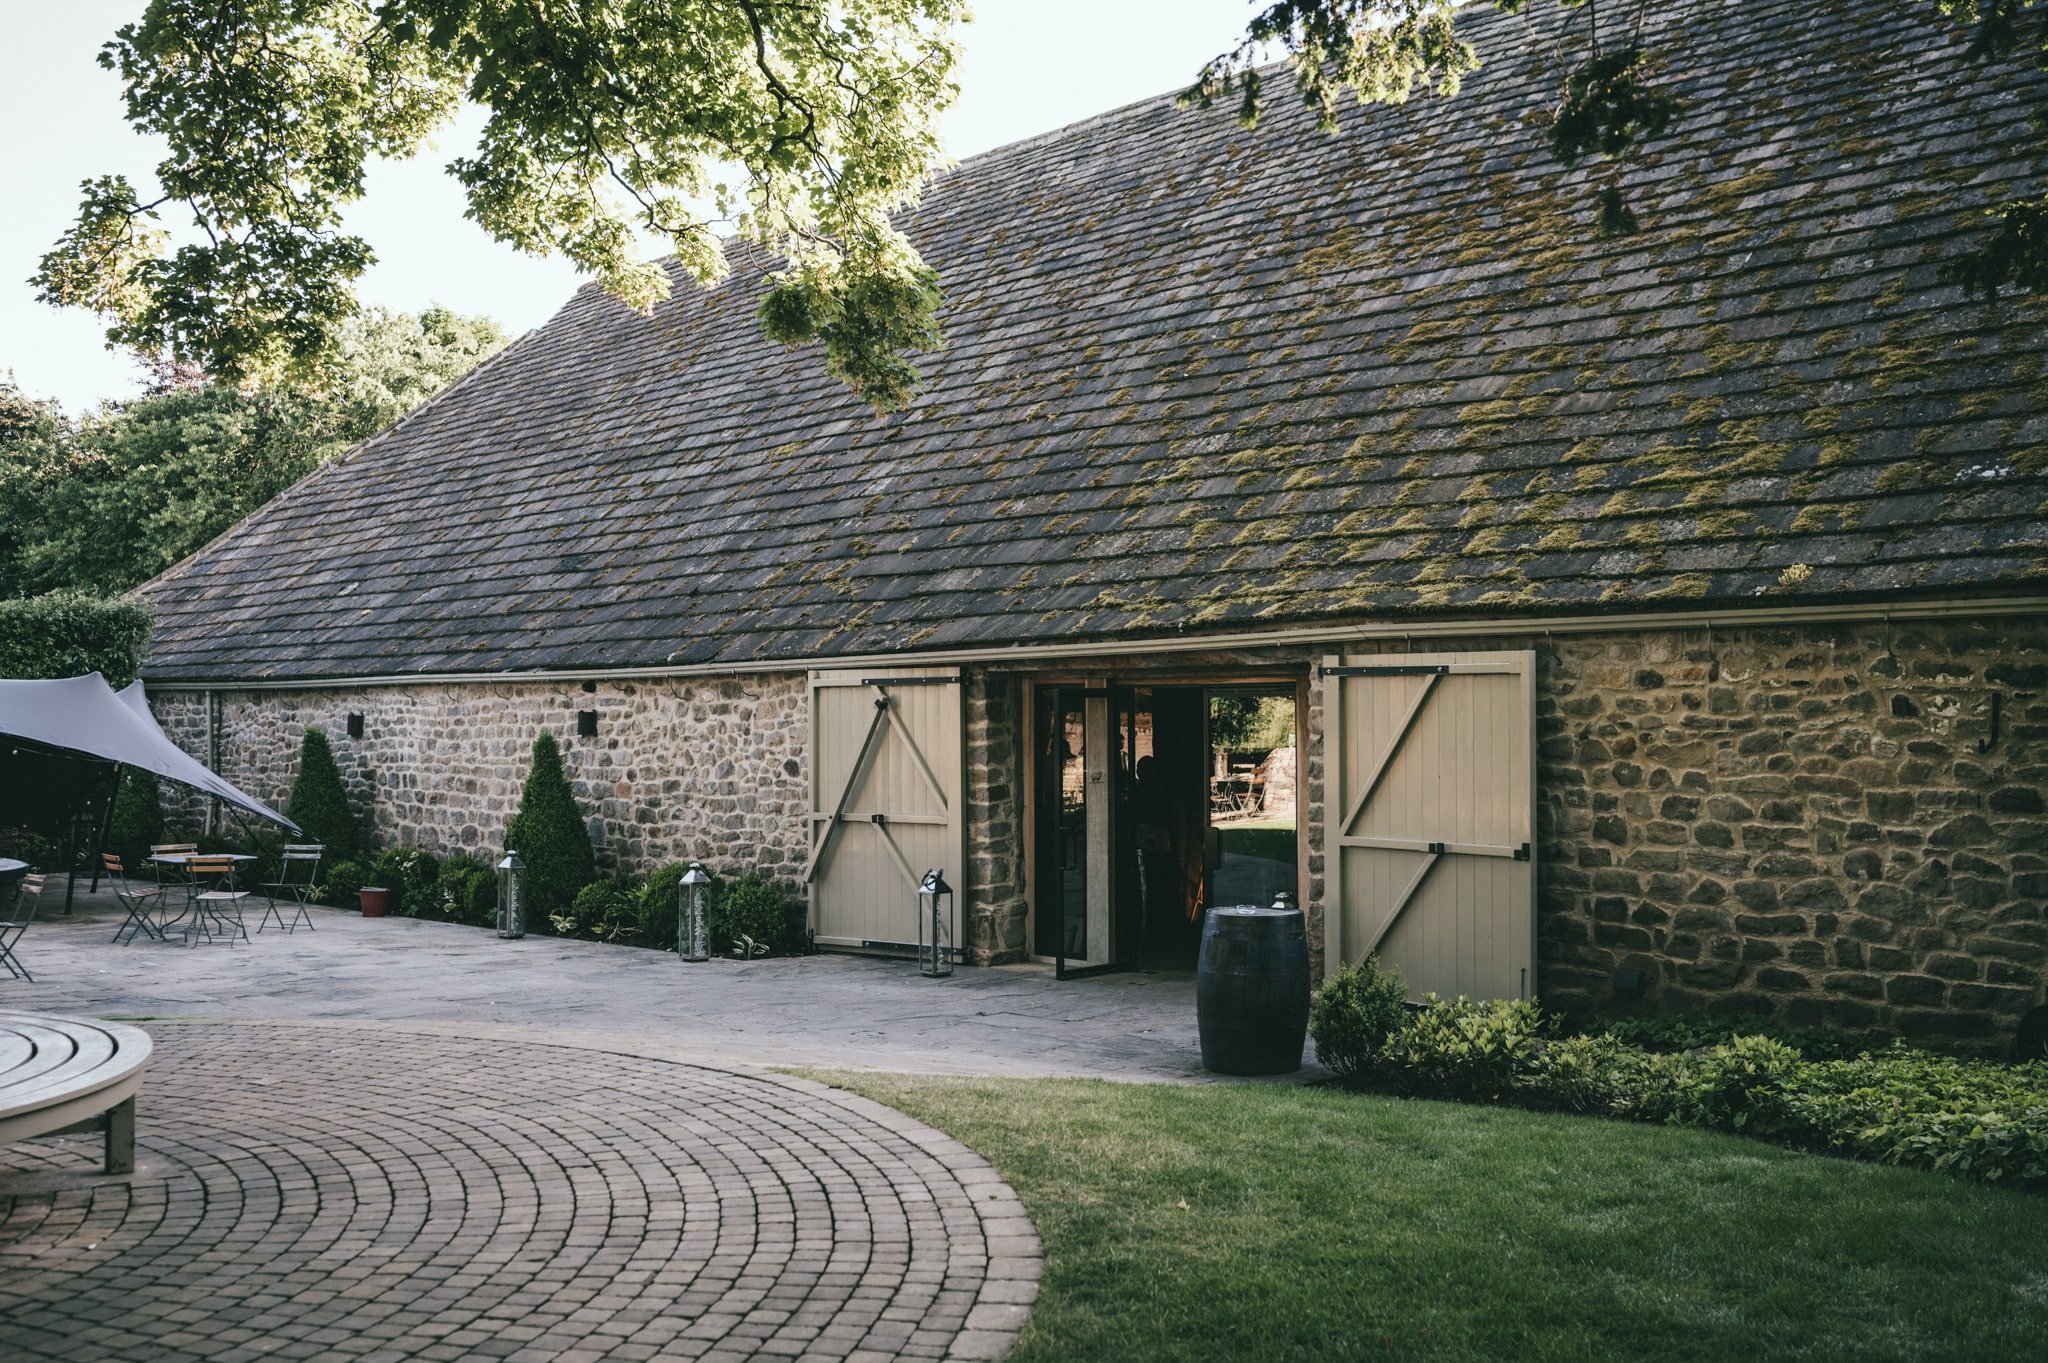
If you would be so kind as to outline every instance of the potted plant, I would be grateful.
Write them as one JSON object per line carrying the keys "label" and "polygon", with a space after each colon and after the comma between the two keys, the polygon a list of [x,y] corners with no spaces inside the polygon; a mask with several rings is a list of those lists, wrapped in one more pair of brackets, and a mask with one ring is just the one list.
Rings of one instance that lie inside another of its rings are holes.
{"label": "potted plant", "polygon": [[389,909],[390,891],[388,887],[372,886],[362,886],[359,891],[362,917],[384,917]]}

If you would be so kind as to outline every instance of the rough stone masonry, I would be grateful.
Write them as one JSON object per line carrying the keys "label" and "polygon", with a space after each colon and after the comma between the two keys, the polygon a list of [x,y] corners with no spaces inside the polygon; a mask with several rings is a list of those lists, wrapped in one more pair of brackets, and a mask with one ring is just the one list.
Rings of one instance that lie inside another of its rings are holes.
{"label": "rough stone masonry", "polygon": [[[1537,651],[1539,973],[1545,1002],[1576,1013],[1729,1011],[1995,1048],[2041,995],[2048,948],[2048,620],[2000,619],[1470,637],[1444,647]],[[759,869],[797,893],[807,850],[808,720],[804,674],[784,670],[713,679],[439,685],[221,692],[214,702],[219,770],[263,799],[286,799],[304,724],[325,726],[378,843],[494,850],[516,804],[533,735],[545,725],[563,741],[570,776],[607,868],[631,872],[695,856],[728,870]],[[1026,668],[967,669],[967,946],[979,963],[1021,958],[1028,910],[1022,815]],[[1319,688],[1309,687],[1302,786],[1311,942],[1320,943],[1323,804]],[[154,701],[170,733],[202,759],[209,754],[206,695],[165,689]],[[1304,677],[1325,647],[1212,655]],[[1149,665],[1126,658],[1085,665],[1141,681]],[[1612,975],[1624,967],[1644,973],[1640,998],[1617,995]],[[577,711],[597,711],[598,737],[576,738]],[[1345,647],[1351,653],[1415,651],[1400,640]],[[341,738],[349,712],[365,715],[363,739]]]}

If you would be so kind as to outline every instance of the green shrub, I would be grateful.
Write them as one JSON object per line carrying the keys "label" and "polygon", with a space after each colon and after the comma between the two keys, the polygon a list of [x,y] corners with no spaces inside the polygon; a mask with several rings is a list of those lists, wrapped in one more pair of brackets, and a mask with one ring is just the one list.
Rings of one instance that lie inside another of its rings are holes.
{"label": "green shrub", "polygon": [[1807,1064],[1778,1097],[1779,1134],[1796,1143],[1878,1161],[1952,1173],[1984,1182],[2048,1191],[2048,1061],[2011,1065],[1936,1055],[1895,1043],[1890,1049],[1851,1059]]}
{"label": "green shrub", "polygon": [[568,914],[555,916],[553,925],[558,934],[564,936],[591,937],[604,942],[621,942],[637,937],[639,929],[639,886],[631,881],[619,879],[593,881],[578,891]]}
{"label": "green shrub", "polygon": [[569,912],[577,892],[595,878],[594,854],[587,829],[577,808],[563,768],[559,746],[552,734],[544,731],[534,741],[531,768],[523,789],[520,807],[506,834],[506,847],[518,850],[524,866],[527,930],[544,929],[552,916]]}
{"label": "green shrub", "polygon": [[107,827],[103,850],[122,858],[125,867],[144,869],[151,845],[165,842],[160,785],[154,773],[138,768],[124,768]]}
{"label": "green shrub", "polygon": [[495,922],[496,900],[496,873],[494,868],[464,854],[456,854],[442,861],[435,889],[439,900],[438,915],[445,920],[469,926],[492,926]]}
{"label": "green shrub", "polygon": [[[649,874],[637,893],[637,909],[639,941],[643,945],[666,951],[675,950],[678,944],[680,903],[679,896],[680,883],[689,868],[686,863],[670,863]],[[707,894],[715,893],[719,885],[714,876],[713,884],[707,888]],[[712,902],[707,902],[707,920],[713,916]]]}
{"label": "green shrub", "polygon": [[[707,911],[712,950],[719,952],[736,951],[749,955],[770,954],[784,949],[786,933],[786,897],[780,887],[759,875],[747,874],[719,887]],[[748,950],[749,941],[761,950]]]}
{"label": "green shrub", "polygon": [[345,786],[324,731],[308,726],[302,738],[299,767],[286,810],[287,816],[302,829],[309,839],[322,845],[327,856],[353,860],[363,849],[357,820],[349,805]]}
{"label": "green shrub", "polygon": [[[1650,1051],[1609,1032],[1547,1040],[1543,1014],[1525,1002],[1445,1001],[1432,996],[1391,1034],[1367,1064],[1352,1071],[1388,1086],[1419,1094],[1498,1101],[1741,1133],[1793,1146],[1945,1172],[1997,1184],[2048,1192],[2048,1060],[2008,1064],[1933,1054],[1895,1043],[1888,1049],[1839,1059],[1805,1060],[1793,1043],[1776,1036],[1738,1033],[1706,1046]],[[1355,1029],[1359,1009],[1349,1006],[1338,1016]],[[1666,1028],[1661,1036],[1699,1035]]]}
{"label": "green shrub", "polygon": [[1611,1035],[1570,1036],[1539,1044],[1519,1085],[1535,1105],[1576,1112],[1603,1113],[1615,1111],[1622,1098],[1642,1082],[1640,1071],[1650,1059],[1647,1053],[1633,1049]]}
{"label": "green shrub", "polygon": [[1534,1004],[1519,1000],[1443,1000],[1432,994],[1387,1040],[1384,1053],[1386,1071],[1399,1086],[1414,1091],[1464,1097],[1493,1098],[1511,1093],[1534,1059],[1543,1019]]}
{"label": "green shrub", "polygon": [[1725,1017],[1665,1017],[1618,1019],[1605,1022],[1598,1031],[1640,1049],[1659,1052],[1698,1050],[1729,1042],[1737,1036],[1761,1036],[1789,1045],[1809,1060],[1846,1058],[1868,1052],[1874,1044],[1863,1038],[1819,1028],[1787,1028],[1759,1015],[1741,1015]]}
{"label": "green shrub", "polygon": [[385,851],[376,857],[369,870],[370,884],[382,886],[391,892],[390,911],[395,914],[434,917],[439,911],[438,883],[440,862],[433,854],[419,849],[396,848]]}
{"label": "green shrub", "polygon": [[0,599],[0,677],[20,679],[58,679],[98,671],[114,689],[124,688],[136,678],[152,622],[151,609],[142,601],[125,597],[108,599],[62,589],[35,597]]}
{"label": "green shrub", "polygon": [[1382,966],[1376,954],[1357,967],[1347,967],[1315,993],[1308,1022],[1318,1062],[1341,1077],[1350,1078],[1368,1072],[1382,1056],[1389,1036],[1407,1020],[1406,985],[1398,971]]}
{"label": "green shrub", "polygon": [[342,860],[322,867],[318,901],[339,908],[356,908],[359,889],[366,883],[366,870],[358,861]]}

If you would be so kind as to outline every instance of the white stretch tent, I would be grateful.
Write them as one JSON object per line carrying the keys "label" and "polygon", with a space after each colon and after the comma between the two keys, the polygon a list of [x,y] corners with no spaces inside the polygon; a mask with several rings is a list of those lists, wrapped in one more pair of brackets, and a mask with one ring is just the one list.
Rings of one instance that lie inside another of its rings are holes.
{"label": "white stretch tent", "polygon": [[140,768],[215,797],[298,832],[298,827],[283,815],[251,797],[185,753],[170,740],[151,715],[141,680],[116,693],[97,671],[83,676],[53,680],[0,680],[0,740],[15,740],[76,756]]}

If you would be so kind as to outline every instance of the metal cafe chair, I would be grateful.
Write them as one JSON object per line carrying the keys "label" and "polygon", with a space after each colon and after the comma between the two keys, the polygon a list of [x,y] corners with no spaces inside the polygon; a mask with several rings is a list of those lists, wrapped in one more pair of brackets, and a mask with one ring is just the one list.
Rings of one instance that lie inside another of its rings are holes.
{"label": "metal cafe chair", "polygon": [[[149,865],[157,886],[168,900],[174,890],[185,898],[188,908],[194,889],[187,860],[198,853],[197,843],[151,844]],[[170,860],[158,860],[163,857],[174,858]]]}
{"label": "metal cafe chair", "polygon": [[128,914],[112,939],[117,945],[125,940],[132,942],[138,934],[163,939],[164,930],[150,919],[152,912],[161,913],[167,891],[164,885],[139,885],[129,880],[122,858],[112,853],[102,853],[101,859],[113,892]]}
{"label": "metal cafe chair", "polygon": [[[279,880],[262,885],[267,908],[259,920],[259,933],[272,921],[290,934],[301,921],[311,930],[315,930],[306,908],[315,887],[318,867],[324,848],[318,844],[286,844],[282,852]],[[295,913],[288,919],[281,914],[280,902],[293,904]]]}
{"label": "metal cafe chair", "polygon": [[185,937],[187,945],[191,945],[195,936],[203,936],[211,943],[217,926],[226,935],[231,945],[237,937],[246,941],[248,936],[242,917],[242,901],[250,897],[250,892],[235,888],[236,864],[232,858],[195,856],[185,863],[196,891],[192,898],[192,910],[186,920]]}
{"label": "metal cafe chair", "polygon": [[24,877],[17,888],[8,918],[0,921],[0,962],[14,977],[33,982],[33,977],[15,953],[15,947],[36,915],[45,878],[42,874],[31,874]]}

